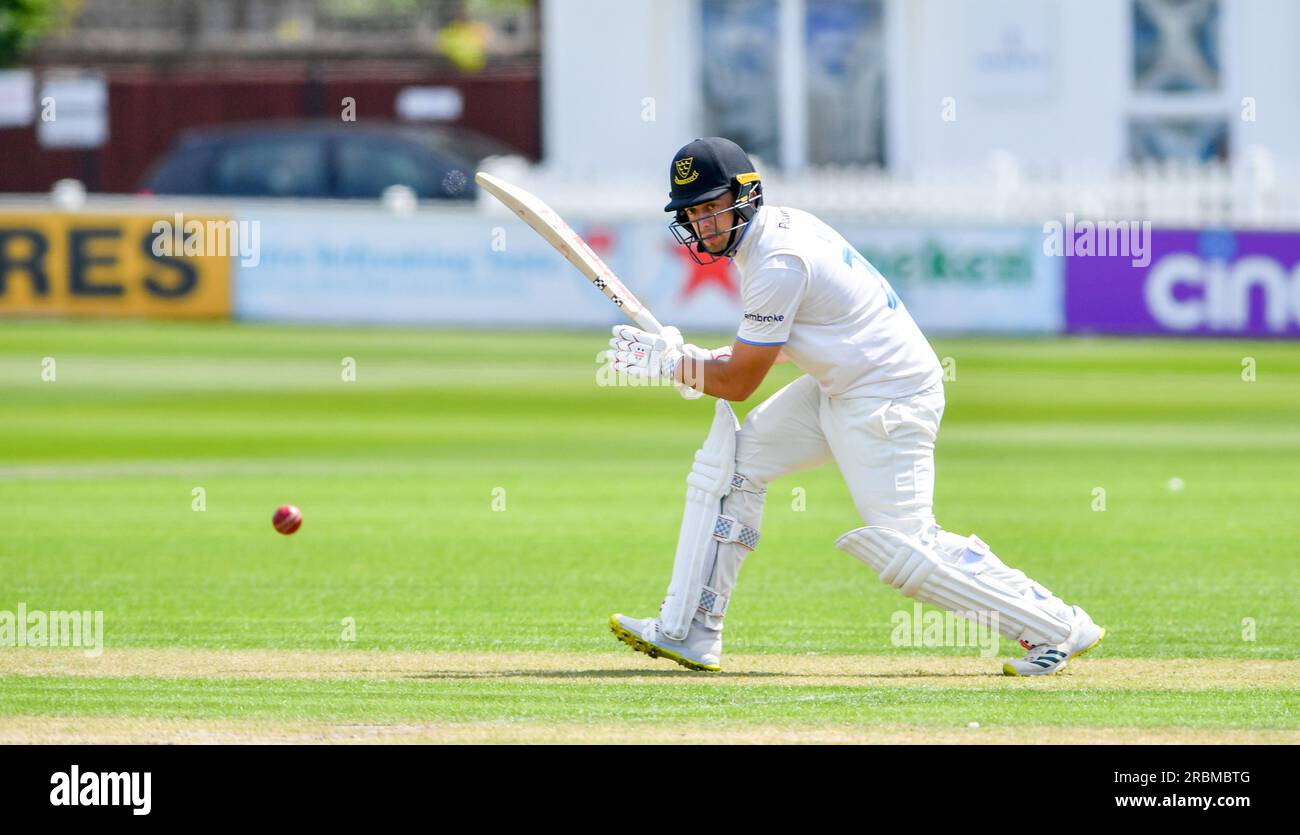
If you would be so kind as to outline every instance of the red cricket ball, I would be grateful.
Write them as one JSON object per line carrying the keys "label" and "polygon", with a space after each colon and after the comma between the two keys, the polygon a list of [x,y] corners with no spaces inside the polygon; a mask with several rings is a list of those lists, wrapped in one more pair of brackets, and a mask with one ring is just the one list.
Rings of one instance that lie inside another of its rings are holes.
{"label": "red cricket ball", "polygon": [[287,535],[292,534],[299,529],[303,521],[302,512],[295,506],[286,504],[279,507],[273,515],[273,525],[278,532]]}

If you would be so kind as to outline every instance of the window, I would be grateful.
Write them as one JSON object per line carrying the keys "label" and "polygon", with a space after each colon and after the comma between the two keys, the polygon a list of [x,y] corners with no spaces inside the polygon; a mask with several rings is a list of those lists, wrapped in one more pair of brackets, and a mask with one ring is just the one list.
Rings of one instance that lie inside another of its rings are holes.
{"label": "window", "polygon": [[1196,161],[1228,160],[1231,147],[1231,118],[1234,105],[1227,95],[1221,58],[1222,38],[1222,10],[1220,0],[1131,0],[1132,21],[1134,106],[1128,122],[1129,159],[1135,162],[1175,160]]}
{"label": "window", "polygon": [[216,147],[212,142],[190,144],[182,147],[169,156],[145,177],[145,187],[157,194],[203,194],[207,192],[208,180]]}
{"label": "window", "polygon": [[1220,89],[1220,12],[1218,0],[1137,0],[1133,3],[1134,83],[1136,90],[1166,93],[1211,92]]}
{"label": "window", "polygon": [[806,0],[806,77],[808,104],[808,162],[815,164],[884,164],[884,77],[883,12],[879,0]]}
{"label": "window", "polygon": [[884,10],[882,0],[704,0],[701,8],[705,132],[730,137],[767,165],[840,164],[884,164]]}
{"label": "window", "polygon": [[226,147],[220,156],[214,178],[215,191],[219,194],[238,196],[290,197],[328,197],[328,171],[323,139],[316,137],[284,137],[268,136],[238,139]]}
{"label": "window", "polygon": [[703,5],[702,45],[706,133],[727,137],[738,143],[752,156],[760,156],[771,165],[780,160],[780,116],[777,97],[778,79],[778,13],[776,0],[707,0]]}
{"label": "window", "polygon": [[1225,119],[1161,118],[1132,118],[1129,125],[1129,153],[1132,160],[1139,162],[1173,159],[1205,161],[1210,160],[1227,160],[1230,129]]}
{"label": "window", "polygon": [[445,194],[441,184],[448,171],[427,154],[417,152],[403,143],[381,138],[361,137],[340,139],[338,149],[339,196],[349,198],[378,198],[387,187],[394,185],[404,185],[410,187],[421,198],[441,197]]}

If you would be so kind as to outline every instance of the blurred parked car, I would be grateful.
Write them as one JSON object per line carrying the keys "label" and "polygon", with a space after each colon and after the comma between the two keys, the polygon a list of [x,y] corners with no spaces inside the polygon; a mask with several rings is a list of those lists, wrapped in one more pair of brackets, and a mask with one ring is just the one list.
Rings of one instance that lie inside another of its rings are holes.
{"label": "blurred parked car", "polygon": [[388,186],[405,185],[421,199],[473,200],[477,194],[473,176],[481,159],[491,156],[522,153],[494,139],[463,128],[386,122],[346,122],[297,120],[222,125],[193,129],[182,134],[174,147],[151,167],[139,186],[143,193],[252,197],[377,199]]}

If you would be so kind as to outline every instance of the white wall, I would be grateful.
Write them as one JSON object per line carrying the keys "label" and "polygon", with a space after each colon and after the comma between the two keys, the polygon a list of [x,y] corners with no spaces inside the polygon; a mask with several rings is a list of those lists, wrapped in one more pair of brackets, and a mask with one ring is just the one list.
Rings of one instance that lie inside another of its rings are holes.
{"label": "white wall", "polygon": [[[556,173],[572,178],[614,178],[634,181],[661,180],[666,202],[668,169],[676,149],[697,136],[701,118],[699,67],[699,13],[697,0],[545,0],[541,5],[543,34],[542,109],[545,164]],[[646,98],[654,99],[654,121],[643,120]]]}
{"label": "white wall", "polygon": [[[904,40],[894,56],[904,63],[905,86],[892,89],[890,120],[897,120],[900,144],[891,149],[891,160],[904,170],[920,171],[982,163],[993,150],[1005,149],[1030,165],[1055,166],[1066,160],[1116,161],[1122,156],[1124,136],[1121,117],[1130,73],[1128,0],[993,3],[968,0],[903,0],[890,4],[889,13],[904,17],[894,32]],[[1001,33],[1013,33],[1021,42],[1020,56],[1046,61],[1042,70],[994,72],[977,70],[977,63],[999,42]],[[951,97],[956,121],[943,120],[943,101]]]}
{"label": "white wall", "polygon": [[[1263,145],[1280,159],[1300,160],[1300,51],[1295,50],[1295,33],[1300,31],[1300,4],[1290,0],[1225,0],[1221,4],[1222,90],[1180,102],[1164,95],[1157,103],[1133,93],[1131,0],[1000,0],[887,0],[889,55],[889,116],[891,168],[922,173],[983,163],[993,151],[1008,150],[1030,167],[1050,173],[1069,168],[1109,169],[1127,160],[1127,123],[1134,113],[1176,113],[1185,109],[1230,117],[1230,153],[1238,160],[1249,145]],[[1014,32],[1029,55],[1044,45],[1049,66],[1045,72],[1009,73],[1002,79],[976,69],[977,57],[1000,32]],[[1256,98],[1257,121],[1241,121],[1241,98]],[[957,120],[945,123],[940,115],[944,97],[955,99]]]}
{"label": "white wall", "polygon": [[[1133,112],[1169,112],[1168,101],[1148,104],[1132,92],[1132,0],[886,0],[889,159],[894,171],[929,174],[983,164],[995,150],[1009,150],[1032,170],[1109,169],[1127,160],[1127,121]],[[674,150],[702,133],[699,0],[544,0],[543,9],[543,128],[546,165],[565,178],[607,178],[630,183],[659,183]],[[1295,33],[1300,31],[1300,3],[1289,0],[1223,0],[1223,90],[1199,99],[1197,107],[1232,118],[1231,154],[1240,159],[1248,145],[1264,145],[1281,159],[1300,159],[1300,51],[1294,48]],[[1005,71],[987,69],[992,58],[1044,58],[1044,69]],[[1240,121],[1241,97],[1256,98],[1257,122]],[[946,96],[955,100],[957,120],[943,121],[941,107]],[[655,99],[655,121],[642,121],[643,98]],[[1019,47],[1006,49],[1007,37],[1018,39]]]}
{"label": "white wall", "polygon": [[1229,44],[1238,74],[1231,98],[1239,111],[1242,97],[1250,96],[1256,98],[1256,122],[1235,121],[1234,149],[1239,151],[1250,145],[1262,145],[1283,158],[1300,159],[1300,71],[1300,54],[1296,42],[1300,27],[1300,4],[1290,0],[1249,0],[1230,4],[1236,21],[1235,41]]}

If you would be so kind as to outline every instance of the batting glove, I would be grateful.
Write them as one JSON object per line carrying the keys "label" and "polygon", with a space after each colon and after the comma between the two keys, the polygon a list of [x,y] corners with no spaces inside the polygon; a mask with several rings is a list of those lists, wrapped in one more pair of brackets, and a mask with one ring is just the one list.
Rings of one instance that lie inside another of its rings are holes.
{"label": "batting glove", "polygon": [[607,354],[614,370],[649,380],[671,380],[685,399],[695,399],[701,397],[703,393],[676,381],[677,370],[683,357],[708,358],[710,353],[693,345],[685,344],[679,330],[674,327],[667,327],[658,335],[627,325],[618,325],[613,328],[613,337],[610,341],[611,350]]}

